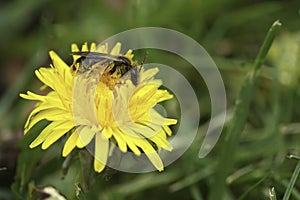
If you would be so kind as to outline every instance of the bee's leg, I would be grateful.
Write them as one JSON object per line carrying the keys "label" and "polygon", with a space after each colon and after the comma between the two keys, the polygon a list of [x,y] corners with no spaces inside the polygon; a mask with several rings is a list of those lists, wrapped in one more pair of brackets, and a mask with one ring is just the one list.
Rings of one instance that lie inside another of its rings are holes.
{"label": "bee's leg", "polygon": [[136,86],[138,85],[138,80],[139,82],[138,77],[138,71],[137,67],[134,67],[131,71],[131,79],[132,83]]}

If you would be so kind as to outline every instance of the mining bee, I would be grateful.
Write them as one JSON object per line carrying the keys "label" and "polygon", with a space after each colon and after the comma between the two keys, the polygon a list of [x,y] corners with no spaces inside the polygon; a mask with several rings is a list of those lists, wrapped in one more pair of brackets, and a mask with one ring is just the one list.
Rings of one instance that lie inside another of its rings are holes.
{"label": "mining bee", "polygon": [[133,84],[136,85],[138,84],[138,75],[137,64],[130,61],[127,57],[123,56],[117,56],[103,53],[95,52],[73,52],[72,55],[77,55],[81,57],[75,61],[75,62],[71,67],[72,70],[79,74],[84,74],[92,71],[94,66],[103,66],[104,70],[101,75],[100,80],[104,83],[111,89],[115,88],[114,87],[119,81],[127,72],[131,71],[131,76],[130,78]]}

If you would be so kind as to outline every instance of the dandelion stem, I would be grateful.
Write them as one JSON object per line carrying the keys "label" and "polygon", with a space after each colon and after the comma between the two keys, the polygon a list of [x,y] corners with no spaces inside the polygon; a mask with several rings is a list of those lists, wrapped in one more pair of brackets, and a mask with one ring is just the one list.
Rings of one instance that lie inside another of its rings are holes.
{"label": "dandelion stem", "polygon": [[82,181],[84,193],[88,193],[88,192],[90,189],[91,178],[91,174],[92,158],[90,154],[87,150],[83,149],[79,151],[79,158],[81,166],[82,177]]}
{"label": "dandelion stem", "polygon": [[255,60],[253,68],[249,71],[246,77],[239,94],[234,111],[233,117],[229,125],[228,130],[221,153],[219,162],[214,179],[212,183],[212,189],[210,195],[210,200],[218,200],[223,199],[224,193],[226,189],[226,179],[232,168],[234,163],[234,156],[237,151],[237,149],[239,138],[244,128],[249,111],[249,107],[251,102],[256,81],[258,72],[265,59],[266,56],[278,31],[282,24],[278,21],[275,21],[269,30],[267,35],[263,43]]}

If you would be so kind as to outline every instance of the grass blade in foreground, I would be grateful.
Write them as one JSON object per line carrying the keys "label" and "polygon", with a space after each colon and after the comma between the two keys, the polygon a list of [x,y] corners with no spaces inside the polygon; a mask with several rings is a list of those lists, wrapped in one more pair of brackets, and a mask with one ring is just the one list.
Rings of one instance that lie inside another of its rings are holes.
{"label": "grass blade in foreground", "polygon": [[298,160],[297,166],[296,167],[291,178],[286,190],[284,195],[283,200],[288,200],[292,192],[294,186],[296,182],[298,176],[300,172],[300,159],[297,157],[293,157],[295,156],[291,155],[290,158],[294,158]]}
{"label": "grass blade in foreground", "polygon": [[244,83],[241,89],[238,99],[237,99],[233,117],[229,125],[227,135],[225,139],[225,143],[219,160],[219,164],[216,170],[216,173],[212,185],[210,193],[210,200],[220,200],[224,196],[224,192],[226,187],[225,181],[232,168],[234,161],[234,154],[236,151],[240,135],[244,128],[249,111],[249,106],[251,102],[256,81],[258,72],[265,59],[266,56],[281,25],[280,21],[275,21],[269,30],[267,35],[257,56],[255,60],[253,68],[249,71],[247,75]]}

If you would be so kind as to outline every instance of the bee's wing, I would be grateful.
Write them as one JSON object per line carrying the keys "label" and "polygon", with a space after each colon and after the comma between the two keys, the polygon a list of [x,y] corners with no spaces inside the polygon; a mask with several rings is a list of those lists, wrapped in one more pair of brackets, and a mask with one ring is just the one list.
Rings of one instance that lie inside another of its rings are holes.
{"label": "bee's wing", "polygon": [[120,58],[117,56],[115,56],[103,53],[95,52],[84,52],[78,51],[80,52],[72,52],[72,55],[77,55],[87,58],[95,59],[101,61],[99,60],[104,60],[104,59],[112,61],[118,61],[116,62],[120,61]]}

